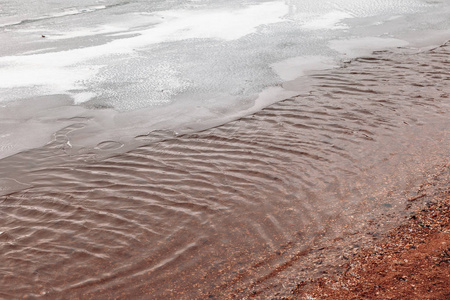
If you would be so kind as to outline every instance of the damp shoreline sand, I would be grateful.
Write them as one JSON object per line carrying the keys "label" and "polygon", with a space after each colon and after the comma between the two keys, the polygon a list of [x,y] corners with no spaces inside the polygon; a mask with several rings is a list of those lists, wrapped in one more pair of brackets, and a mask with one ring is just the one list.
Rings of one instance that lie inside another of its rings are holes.
{"label": "damp shoreline sand", "polygon": [[366,245],[359,251],[346,258],[347,262],[342,265],[344,271],[333,278],[324,276],[318,279],[299,282],[296,288],[290,292],[294,295],[284,299],[438,299],[450,299],[450,288],[448,284],[450,277],[450,165],[444,165],[441,170],[421,186],[417,192],[417,196],[407,199],[410,206],[415,205],[415,209],[410,209],[410,216],[399,226],[389,231],[379,240],[373,244]]}

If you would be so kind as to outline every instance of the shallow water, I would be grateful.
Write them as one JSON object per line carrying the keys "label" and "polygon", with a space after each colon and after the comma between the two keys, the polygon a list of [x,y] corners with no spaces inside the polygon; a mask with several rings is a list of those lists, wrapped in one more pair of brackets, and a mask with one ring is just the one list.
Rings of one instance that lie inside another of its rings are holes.
{"label": "shallow water", "polygon": [[[386,214],[401,214],[407,199],[434,169],[449,160],[450,80],[449,45],[427,52],[405,49],[389,52],[379,52],[345,64],[339,69],[315,73],[306,79],[286,83],[284,88],[300,84],[304,93],[268,107],[257,113],[223,125],[196,133],[177,136],[170,131],[157,131],[139,138],[148,144],[128,152],[99,159],[99,152],[94,150],[68,156],[67,133],[75,128],[68,127],[57,133],[53,142],[44,147],[20,153],[0,160],[0,177],[6,181],[0,200],[0,273],[0,295],[5,298],[29,297],[102,299],[113,298],[186,299],[267,296],[277,287],[291,288],[297,278],[313,276],[325,271],[331,272],[333,265],[306,264],[315,254],[314,249],[335,243],[336,250],[352,247],[347,240],[368,229],[370,221],[383,219]],[[379,228],[370,228],[372,234],[386,230],[392,223],[380,221]],[[119,147],[115,142],[102,144],[105,149]],[[364,233],[357,243],[366,242]]]}
{"label": "shallow water", "polygon": [[[271,296],[277,291],[295,287],[295,281],[335,270],[343,250],[370,241],[370,237],[386,230],[401,216],[406,200],[423,180],[449,159],[449,45],[428,52],[414,47],[430,46],[448,38],[449,6],[443,1],[399,0],[318,2],[314,1],[77,1],[26,3],[8,0],[1,2],[0,23],[0,73],[0,296],[6,299],[23,297],[64,298],[173,298],[178,299]],[[369,52],[388,47],[406,47],[390,52]],[[330,264],[317,264],[326,257]],[[369,227],[375,219],[380,227]],[[310,71],[311,77],[297,78]],[[330,250],[320,255],[317,248]]]}

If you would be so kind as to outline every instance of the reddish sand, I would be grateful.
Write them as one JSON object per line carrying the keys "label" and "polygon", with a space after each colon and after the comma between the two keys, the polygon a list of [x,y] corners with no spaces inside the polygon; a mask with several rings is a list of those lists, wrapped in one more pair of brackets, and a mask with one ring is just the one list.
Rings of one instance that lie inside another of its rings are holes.
{"label": "reddish sand", "polygon": [[[447,186],[436,188],[436,182],[429,182],[422,186],[417,196],[409,199],[410,203],[421,200],[425,201],[421,209],[416,210],[404,224],[389,232],[385,238],[373,245],[360,251],[345,264],[345,271],[336,278],[326,277],[307,282],[301,281],[293,292],[293,299],[450,299],[450,190]],[[445,171],[447,176],[443,178],[441,173],[439,180],[448,182],[448,165]]]}

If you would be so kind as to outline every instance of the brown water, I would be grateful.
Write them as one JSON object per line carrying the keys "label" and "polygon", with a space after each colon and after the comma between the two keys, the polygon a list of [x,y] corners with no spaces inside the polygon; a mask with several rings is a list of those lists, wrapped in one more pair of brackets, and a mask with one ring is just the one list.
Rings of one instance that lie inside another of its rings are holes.
{"label": "brown water", "polygon": [[[331,272],[342,251],[356,247],[372,238],[357,234],[370,229],[373,237],[393,224],[387,215],[401,215],[407,198],[413,196],[418,185],[439,166],[449,161],[450,147],[450,60],[449,44],[431,51],[416,53],[403,49],[396,52],[378,52],[369,57],[357,59],[339,69],[311,75],[304,94],[271,106],[251,116],[198,133],[177,137],[165,132],[155,132],[146,138],[156,140],[145,147],[104,159],[97,159],[94,153],[72,156],[65,153],[65,135],[71,128],[58,132],[54,142],[45,147],[24,152],[0,161],[0,180],[9,183],[0,200],[0,296],[6,299],[25,297],[102,299],[121,298],[175,299],[268,297],[276,291],[289,290],[299,278]],[[369,227],[376,220],[377,228]]]}

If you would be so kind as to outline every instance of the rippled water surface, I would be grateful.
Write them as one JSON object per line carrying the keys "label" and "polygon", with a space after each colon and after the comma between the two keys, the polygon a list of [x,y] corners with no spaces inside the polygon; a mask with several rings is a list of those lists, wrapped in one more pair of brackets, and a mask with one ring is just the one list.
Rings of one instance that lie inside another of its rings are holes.
{"label": "rippled water surface", "polygon": [[[34,1],[0,0],[0,209],[0,298],[97,299],[168,299],[237,298],[285,296],[300,280],[338,271],[344,254],[371,241],[403,217],[406,200],[412,196],[420,183],[450,160],[449,44],[429,50],[449,37],[449,5],[445,1],[407,0],[349,0],[325,1],[310,0],[238,1],[122,1]],[[395,50],[370,52],[388,47],[402,47]]]}
{"label": "rippled water surface", "polygon": [[[304,93],[268,107],[257,113],[221,126],[192,134],[177,136],[169,131],[155,131],[140,137],[147,145],[125,153],[101,158],[98,151],[87,151],[74,155],[67,154],[67,135],[76,125],[60,130],[51,144],[0,160],[0,177],[4,187],[0,201],[0,296],[6,299],[24,297],[105,299],[118,298],[180,299],[267,296],[279,284],[289,288],[297,276],[310,276],[331,269],[328,265],[302,265],[320,246],[341,241],[364,229],[368,221],[380,219],[382,215],[401,211],[410,192],[435,166],[448,161],[450,138],[449,45],[425,52],[403,49],[393,52],[381,52],[349,62],[334,71],[317,72],[303,80],[284,84],[303,85]],[[102,144],[105,149],[119,147],[113,142]]]}

